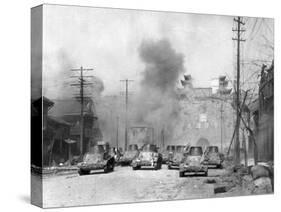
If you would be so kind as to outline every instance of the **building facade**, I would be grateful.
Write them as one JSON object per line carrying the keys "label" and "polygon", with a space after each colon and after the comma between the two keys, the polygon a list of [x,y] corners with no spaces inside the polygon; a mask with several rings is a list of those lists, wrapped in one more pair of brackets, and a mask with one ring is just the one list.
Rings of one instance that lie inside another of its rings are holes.
{"label": "building facade", "polygon": [[[193,87],[191,82],[184,82],[187,80],[191,81],[191,77],[185,77],[185,81],[182,80],[183,88],[178,90],[179,95],[180,113],[178,124],[175,128],[175,132],[176,140],[179,140],[179,143],[188,143],[192,145],[201,145],[202,141],[206,145],[216,145],[225,152],[229,146],[234,128],[234,113],[233,113],[231,89],[225,89],[225,86],[218,89],[216,93],[213,93],[213,87],[201,88]],[[225,80],[225,77],[221,77],[217,80]]]}
{"label": "building facade", "polygon": [[84,119],[83,126],[84,131],[83,132],[83,145],[82,154],[80,151],[80,147],[81,147],[80,143],[81,125],[81,106],[80,102],[73,99],[66,99],[62,100],[54,100],[55,106],[51,109],[49,113],[51,117],[57,118],[65,121],[71,124],[70,130],[70,134],[69,138],[77,142],[72,145],[72,153],[75,155],[79,155],[83,154],[89,150],[91,146],[95,145],[96,142],[102,140],[102,134],[98,122],[98,118],[96,114],[93,102],[90,100],[84,102],[83,109],[83,115]]}
{"label": "building facade", "polygon": [[274,62],[272,62],[272,65],[268,68],[265,66],[262,67],[261,73],[261,77],[259,87],[258,99],[255,100],[251,106],[251,111],[254,122],[254,126],[253,128],[256,145],[256,160],[259,162],[265,162],[274,161]]}

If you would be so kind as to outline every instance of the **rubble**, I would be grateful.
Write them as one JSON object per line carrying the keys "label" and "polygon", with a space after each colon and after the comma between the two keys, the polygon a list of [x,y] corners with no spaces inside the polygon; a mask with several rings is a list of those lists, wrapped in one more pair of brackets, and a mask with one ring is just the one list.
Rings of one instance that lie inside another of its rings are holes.
{"label": "rubble", "polygon": [[243,165],[235,166],[229,162],[227,168],[228,171],[218,179],[214,187],[214,193],[216,194],[230,192],[235,192],[239,193],[239,191],[243,191],[243,195],[258,194],[267,194],[272,193],[274,189],[273,184],[273,168],[260,165],[246,167]]}
{"label": "rubble", "polygon": [[253,192],[254,194],[267,193],[272,193],[274,190],[274,172],[273,165],[271,164],[267,166],[263,165],[258,165],[251,167],[250,173],[253,178],[255,186],[255,188]]}
{"label": "rubble", "polygon": [[261,177],[268,177],[270,176],[270,172],[268,168],[262,165],[255,165],[257,166],[253,166],[250,171],[253,178],[255,180]]}
{"label": "rubble", "polygon": [[255,194],[265,194],[272,193],[273,191],[272,185],[271,183],[271,179],[268,177],[261,177],[255,180],[254,181],[255,188],[254,188],[252,193]]}
{"label": "rubble", "polygon": [[203,181],[205,182],[203,183],[212,184],[213,184],[217,182],[215,179],[207,179]]}
{"label": "rubble", "polygon": [[214,188],[214,192],[215,194],[220,193],[224,193],[228,191],[232,188],[235,187],[230,185],[225,184],[223,185],[216,185]]}

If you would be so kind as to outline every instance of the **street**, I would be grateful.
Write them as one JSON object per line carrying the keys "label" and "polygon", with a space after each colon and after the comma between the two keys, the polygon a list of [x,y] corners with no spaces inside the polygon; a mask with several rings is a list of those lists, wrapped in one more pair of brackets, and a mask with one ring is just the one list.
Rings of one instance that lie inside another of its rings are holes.
{"label": "street", "polygon": [[[31,203],[45,208],[158,201],[193,199],[266,194],[274,193],[274,20],[270,18],[232,16],[202,15],[148,11],[122,10],[113,10],[104,8],[70,7],[46,5],[34,7],[33,20],[44,20],[43,27],[40,21],[34,21],[32,35],[34,42],[32,48],[31,85],[31,169],[32,175],[31,190]],[[202,174],[187,176],[189,172]],[[103,171],[93,173],[97,168]],[[145,165],[152,168],[142,169]],[[169,169],[176,166],[180,169]]]}
{"label": "street", "polygon": [[[208,177],[194,176],[180,178],[179,176],[178,170],[168,170],[167,166],[163,165],[161,170],[141,170],[133,171],[131,167],[115,167],[114,172],[105,174],[103,173],[94,173],[89,175],[81,176],[74,172],[63,175],[59,175],[44,177],[43,184],[44,193],[43,197],[44,207],[60,207],[80,205],[106,204],[117,203],[123,203],[149,201],[166,200],[173,200],[216,197],[220,195],[214,193],[214,188],[215,184],[211,183],[206,183],[206,179],[213,179],[217,182],[221,182],[221,177],[228,172],[224,169],[209,169]],[[240,191],[237,193],[233,192],[229,193],[229,196],[247,194]],[[226,192],[222,196],[228,196]]]}

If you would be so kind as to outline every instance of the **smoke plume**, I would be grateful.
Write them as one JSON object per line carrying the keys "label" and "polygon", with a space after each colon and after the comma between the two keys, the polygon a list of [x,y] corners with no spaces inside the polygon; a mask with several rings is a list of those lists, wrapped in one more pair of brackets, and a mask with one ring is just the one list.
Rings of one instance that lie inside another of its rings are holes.
{"label": "smoke plume", "polygon": [[173,134],[173,124],[177,119],[179,108],[175,88],[180,76],[184,71],[184,58],[182,54],[176,52],[172,47],[169,40],[163,39],[164,40],[157,41],[147,40],[143,41],[139,48],[139,55],[145,66],[145,68],[142,74],[141,85],[140,91],[135,99],[133,109],[131,116],[134,117],[135,124],[145,125],[149,125],[155,128],[158,133],[161,129],[165,129],[166,137],[172,138]]}
{"label": "smoke plume", "polygon": [[162,93],[170,92],[174,90],[175,86],[180,74],[184,71],[183,63],[184,61],[183,55],[176,52],[171,46],[170,42],[167,40],[161,40],[157,42],[153,41],[144,41],[141,45],[139,49],[139,54],[143,62],[145,63],[146,67],[143,73],[143,78],[141,83],[144,88],[149,88],[154,89]]}

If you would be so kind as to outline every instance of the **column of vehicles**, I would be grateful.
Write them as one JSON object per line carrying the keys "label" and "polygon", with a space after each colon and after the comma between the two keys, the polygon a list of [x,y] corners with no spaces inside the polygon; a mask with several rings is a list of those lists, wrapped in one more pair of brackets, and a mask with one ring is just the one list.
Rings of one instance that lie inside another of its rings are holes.
{"label": "column of vehicles", "polygon": [[154,144],[145,144],[139,148],[137,144],[130,144],[127,150],[122,153],[117,148],[110,148],[109,143],[99,143],[92,147],[89,152],[84,155],[82,162],[78,164],[78,171],[79,175],[85,175],[89,174],[93,171],[103,171],[104,173],[108,173],[114,171],[115,164],[116,165],[126,166],[127,165],[131,166],[133,170],[138,170],[142,168],[148,168],[158,170],[162,168],[162,164],[166,164],[168,169],[179,169],[179,177],[183,177],[188,174],[208,176],[208,168],[222,168],[222,163],[224,159],[217,146],[207,146],[203,152],[202,146],[176,145],[168,145],[165,150],[160,153],[158,147]]}
{"label": "column of vehicles", "polygon": [[187,145],[185,146],[179,145],[172,147],[167,145],[166,151],[170,149],[175,150],[169,152],[166,162],[168,169],[172,169],[174,168],[179,169],[179,177],[183,177],[187,174],[192,174],[194,175],[201,174],[207,177],[208,173],[208,168],[222,168],[222,165],[224,158],[223,154],[219,152],[218,146],[207,146],[204,151],[202,146],[191,146]]}

